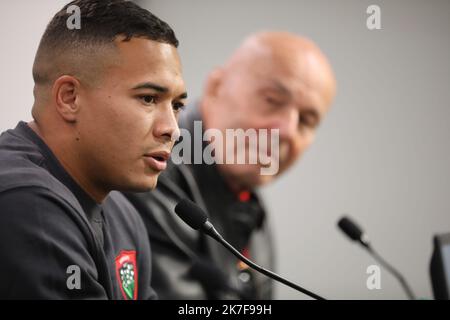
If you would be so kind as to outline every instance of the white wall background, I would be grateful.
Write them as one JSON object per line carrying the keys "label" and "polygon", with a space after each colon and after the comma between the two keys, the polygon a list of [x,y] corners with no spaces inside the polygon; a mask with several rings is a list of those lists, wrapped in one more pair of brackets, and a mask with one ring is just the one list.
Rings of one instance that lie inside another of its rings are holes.
{"label": "white wall background", "polygon": [[[269,1],[147,0],[140,3],[171,24],[181,42],[180,50],[190,97],[199,96],[207,72],[224,61],[243,38],[251,32],[268,29],[284,29],[305,35],[316,41],[330,59],[337,76],[339,92],[332,110],[320,129],[316,142],[300,163],[274,184],[264,189],[275,230],[278,250],[278,272],[292,280],[329,298],[342,299],[401,299],[406,298],[397,282],[389,275],[382,272],[381,290],[367,290],[366,285],[366,268],[374,262],[367,254],[346,240],[334,225],[343,212],[350,214],[368,230],[374,245],[383,255],[403,272],[419,297],[432,298],[428,270],[432,234],[450,231],[450,127],[448,123],[450,119],[450,1],[442,0],[423,1],[413,0],[370,1],[364,0]],[[33,99],[31,69],[38,42],[49,20],[67,1],[57,0],[0,1],[0,25],[2,44],[0,55],[0,131],[13,127],[20,120],[29,120]],[[378,4],[382,11],[382,31],[369,31],[366,27],[366,8],[371,4]],[[301,299],[305,297],[279,285],[277,299]]]}
{"label": "white wall background", "polygon": [[55,13],[61,9],[68,1],[60,0],[41,0],[37,1],[29,0],[19,0],[15,1],[0,1],[0,32],[1,36],[0,65],[0,131],[15,127],[19,120],[27,121],[31,119],[31,109],[33,102],[33,90],[32,67],[36,51],[41,37],[48,23]]}

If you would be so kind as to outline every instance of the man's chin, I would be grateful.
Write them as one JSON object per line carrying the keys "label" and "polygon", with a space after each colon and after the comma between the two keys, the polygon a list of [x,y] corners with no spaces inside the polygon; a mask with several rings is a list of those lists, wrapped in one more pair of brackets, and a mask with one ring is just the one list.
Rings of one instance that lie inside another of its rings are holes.
{"label": "man's chin", "polygon": [[247,173],[249,174],[242,174],[238,177],[235,179],[240,182],[241,186],[250,189],[252,189],[263,186],[270,183],[271,182],[275,179],[275,175],[262,175],[258,172],[259,173],[252,172]]}
{"label": "man's chin", "polygon": [[242,166],[228,167],[226,174],[231,182],[237,184],[241,188],[246,188],[251,189],[262,186],[271,182],[275,179],[277,175],[263,175],[261,172],[262,167],[258,165],[240,165]]}
{"label": "man's chin", "polygon": [[275,179],[275,175],[258,175],[258,176],[254,178],[254,187],[260,187],[270,183]]}
{"label": "man's chin", "polygon": [[140,180],[130,184],[126,191],[129,192],[134,192],[139,193],[146,192],[150,192],[156,188],[157,187],[158,175],[154,175],[156,176],[146,176],[145,179],[140,179]]}
{"label": "man's chin", "polygon": [[258,187],[262,186],[271,182],[277,177],[277,173],[271,174],[264,174],[264,172],[267,172],[267,168],[263,166],[259,165],[255,165],[250,167],[250,170],[246,173],[246,178],[253,187]]}

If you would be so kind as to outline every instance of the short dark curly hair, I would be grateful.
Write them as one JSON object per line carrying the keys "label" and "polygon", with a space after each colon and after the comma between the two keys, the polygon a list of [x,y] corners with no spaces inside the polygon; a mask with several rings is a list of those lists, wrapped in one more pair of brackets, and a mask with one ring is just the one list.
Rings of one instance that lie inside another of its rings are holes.
{"label": "short dark curly hair", "polygon": [[[122,36],[124,41],[128,41],[134,37],[138,37],[165,43],[178,47],[179,42],[170,26],[147,10],[143,9],[133,2],[122,0],[75,0],[64,6],[53,18],[48,25],[39,45],[33,69],[33,77],[36,83],[49,83],[58,73],[57,68],[58,64],[55,59],[62,60],[66,59],[67,63],[59,62],[64,65],[73,64],[74,57],[81,58],[84,54],[87,59],[92,58],[98,48],[112,45],[118,36]],[[69,29],[66,24],[72,13],[67,9],[75,4],[80,10],[81,29]]]}

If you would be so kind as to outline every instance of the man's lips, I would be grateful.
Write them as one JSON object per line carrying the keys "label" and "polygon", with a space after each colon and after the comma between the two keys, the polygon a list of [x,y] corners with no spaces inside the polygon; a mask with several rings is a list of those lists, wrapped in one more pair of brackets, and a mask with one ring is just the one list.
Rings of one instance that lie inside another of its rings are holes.
{"label": "man's lips", "polygon": [[170,156],[170,152],[166,151],[162,150],[164,151],[157,151],[144,154],[144,159],[147,164],[153,169],[157,171],[162,171],[166,169],[167,165],[167,160],[168,160]]}

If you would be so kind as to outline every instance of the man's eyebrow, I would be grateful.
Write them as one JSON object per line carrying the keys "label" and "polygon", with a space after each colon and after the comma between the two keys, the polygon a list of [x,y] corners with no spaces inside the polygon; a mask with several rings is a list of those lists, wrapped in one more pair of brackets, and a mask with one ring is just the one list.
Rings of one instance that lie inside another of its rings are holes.
{"label": "man's eyebrow", "polygon": [[152,89],[162,93],[165,93],[169,91],[170,90],[166,87],[161,86],[153,83],[147,82],[139,84],[131,89],[134,89],[132,90],[147,89]]}
{"label": "man's eyebrow", "polygon": [[[292,97],[292,93],[290,91],[283,83],[276,79],[271,80],[273,86],[278,90],[284,94],[290,97]],[[315,117],[318,125],[320,123],[322,119],[322,115],[320,113],[314,106],[303,107],[303,111]]]}
{"label": "man's eyebrow", "polygon": [[185,92],[181,94],[176,98],[181,99],[186,99],[188,96],[187,92]]}
{"label": "man's eyebrow", "polygon": [[274,79],[271,81],[273,86],[279,91],[283,94],[288,96],[292,96],[292,94],[288,88],[282,83],[279,81],[275,79]]}
{"label": "man's eyebrow", "polygon": [[[166,93],[170,90],[166,87],[161,86],[153,83],[147,82],[144,83],[138,84],[138,85],[132,88],[132,90],[147,89],[152,89],[162,93]],[[186,99],[188,95],[187,92],[184,92],[177,97],[177,99]]]}

